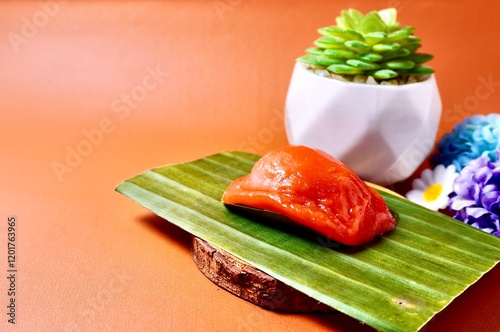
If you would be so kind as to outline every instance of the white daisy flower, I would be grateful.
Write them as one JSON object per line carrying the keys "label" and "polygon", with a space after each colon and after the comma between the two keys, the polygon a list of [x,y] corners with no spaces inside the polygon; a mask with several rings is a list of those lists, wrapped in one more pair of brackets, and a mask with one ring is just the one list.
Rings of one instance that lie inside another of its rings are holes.
{"label": "white daisy flower", "polygon": [[444,165],[439,165],[434,168],[434,170],[428,169],[423,170],[420,178],[413,181],[412,184],[413,189],[406,194],[407,199],[418,204],[435,211],[448,207],[449,201],[449,195],[453,190],[453,184],[458,174],[454,165],[450,165],[445,168]]}

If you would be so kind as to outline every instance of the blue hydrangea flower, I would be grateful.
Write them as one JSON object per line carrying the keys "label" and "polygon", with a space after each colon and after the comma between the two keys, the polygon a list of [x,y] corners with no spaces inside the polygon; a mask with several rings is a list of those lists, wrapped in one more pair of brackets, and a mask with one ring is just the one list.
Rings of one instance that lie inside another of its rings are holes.
{"label": "blue hydrangea flower", "polygon": [[[451,199],[450,209],[456,212],[454,218],[494,235],[500,237],[500,161],[492,161],[490,158],[485,156],[469,162],[461,171],[455,181],[453,187],[454,195]],[[496,160],[500,157],[499,151],[494,151]]]}
{"label": "blue hydrangea flower", "polygon": [[471,116],[465,119],[454,127],[453,131],[444,135],[437,145],[437,153],[430,159],[434,165],[442,164],[446,166],[453,164],[459,172],[469,161],[485,156],[496,162],[497,158],[496,152],[500,147],[500,114],[490,114],[486,116],[482,115]]}

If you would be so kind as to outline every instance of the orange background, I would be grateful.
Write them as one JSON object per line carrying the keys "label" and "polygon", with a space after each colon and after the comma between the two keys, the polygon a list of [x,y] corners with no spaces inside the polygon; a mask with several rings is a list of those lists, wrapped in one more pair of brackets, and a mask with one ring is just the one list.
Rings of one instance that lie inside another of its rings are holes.
{"label": "orange background", "polygon": [[[149,168],[198,158],[224,150],[240,149],[260,153],[287,143],[282,121],[284,101],[295,57],[299,57],[317,36],[316,28],[332,24],[340,10],[351,6],[364,12],[394,6],[399,10],[399,23],[416,26],[415,34],[423,39],[423,51],[436,55],[430,64],[435,69],[443,103],[443,114],[439,137],[467,115],[495,113],[500,103],[499,31],[497,21],[500,13],[497,1],[314,1],[260,1],[255,0],[179,1],[46,1],[0,2],[0,155],[1,161],[0,186],[0,294],[0,328],[24,331],[264,331],[306,331],[371,331],[344,315],[289,315],[264,311],[221,290],[202,275],[191,260],[187,235],[114,191],[116,184]],[[499,330],[500,272],[498,265],[426,326],[426,331],[490,331]],[[17,218],[17,325],[6,324],[6,250],[7,217]]]}

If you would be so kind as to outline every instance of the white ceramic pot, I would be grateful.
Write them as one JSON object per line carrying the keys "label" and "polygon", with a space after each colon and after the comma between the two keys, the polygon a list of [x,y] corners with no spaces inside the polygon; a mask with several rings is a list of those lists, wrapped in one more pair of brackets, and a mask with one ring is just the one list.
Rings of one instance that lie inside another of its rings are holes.
{"label": "white ceramic pot", "polygon": [[434,145],[442,110],[441,101],[437,85],[433,74],[426,81],[398,86],[384,85],[374,85],[346,82],[319,76],[307,70],[303,64],[296,62],[286,99],[285,123],[287,136],[290,144],[308,146],[321,149],[342,161],[354,170],[362,179],[383,185],[392,184],[405,179],[412,175],[428,156]]}

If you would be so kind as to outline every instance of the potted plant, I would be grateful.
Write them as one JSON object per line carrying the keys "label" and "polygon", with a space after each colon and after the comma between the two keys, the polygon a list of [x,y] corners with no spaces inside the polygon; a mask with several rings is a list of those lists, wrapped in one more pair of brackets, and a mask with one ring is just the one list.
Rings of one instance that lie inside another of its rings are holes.
{"label": "potted plant", "polygon": [[300,144],[322,149],[346,163],[365,180],[384,185],[391,184],[407,178],[421,165],[433,148],[441,113],[441,101],[432,68],[423,64],[432,59],[432,55],[417,52],[421,45],[421,40],[413,34],[414,28],[410,26],[401,27],[397,20],[397,11],[393,8],[378,11],[373,11],[365,15],[354,9],[343,10],[336,20],[336,25],[318,29],[321,37],[315,41],[313,47],[306,50],[307,54],[298,58],[293,71],[286,99],[285,125],[288,139],[291,144]]}

